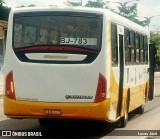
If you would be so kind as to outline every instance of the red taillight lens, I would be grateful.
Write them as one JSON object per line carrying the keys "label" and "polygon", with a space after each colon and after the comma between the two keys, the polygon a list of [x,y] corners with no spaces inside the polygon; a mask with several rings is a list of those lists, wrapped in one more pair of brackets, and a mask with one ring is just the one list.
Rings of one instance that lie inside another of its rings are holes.
{"label": "red taillight lens", "polygon": [[107,81],[105,77],[100,73],[99,76],[97,88],[95,100],[95,103],[104,101],[106,98],[107,85]]}
{"label": "red taillight lens", "polygon": [[8,98],[12,99],[16,99],[15,95],[14,84],[13,77],[13,73],[11,70],[11,73],[10,71],[6,77],[6,81],[5,94]]}

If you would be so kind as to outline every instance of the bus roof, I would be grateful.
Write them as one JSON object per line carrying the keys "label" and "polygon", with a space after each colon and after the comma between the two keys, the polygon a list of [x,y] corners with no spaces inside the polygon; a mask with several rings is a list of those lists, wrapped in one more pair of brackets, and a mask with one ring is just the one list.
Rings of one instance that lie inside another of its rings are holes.
{"label": "bus roof", "polygon": [[113,22],[118,24],[129,28],[141,33],[149,35],[149,33],[148,29],[130,20],[115,13],[107,9],[98,8],[82,7],[83,6],[76,7],[60,6],[62,7],[55,6],[52,6],[48,7],[30,7],[16,8],[12,9],[12,12],[15,13],[33,12],[48,11],[58,11],[75,12],[80,12],[85,13],[85,12],[89,13],[93,13],[102,14],[107,17],[107,19],[112,21]]}

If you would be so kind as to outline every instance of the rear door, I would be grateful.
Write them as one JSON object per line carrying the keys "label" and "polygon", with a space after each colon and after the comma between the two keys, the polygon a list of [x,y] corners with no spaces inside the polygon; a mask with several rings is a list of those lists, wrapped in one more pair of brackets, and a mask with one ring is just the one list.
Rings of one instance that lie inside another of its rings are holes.
{"label": "rear door", "polygon": [[122,107],[123,96],[123,92],[124,76],[124,27],[119,25],[117,27],[118,34],[119,50],[119,93],[118,102],[117,117],[120,116],[121,109]]}
{"label": "rear door", "polygon": [[150,62],[149,71],[149,89],[148,94],[149,92],[148,96],[148,100],[152,100],[154,97],[154,73],[155,69],[154,71],[155,63],[155,59],[156,49],[155,44],[150,44],[149,47],[149,64]]}

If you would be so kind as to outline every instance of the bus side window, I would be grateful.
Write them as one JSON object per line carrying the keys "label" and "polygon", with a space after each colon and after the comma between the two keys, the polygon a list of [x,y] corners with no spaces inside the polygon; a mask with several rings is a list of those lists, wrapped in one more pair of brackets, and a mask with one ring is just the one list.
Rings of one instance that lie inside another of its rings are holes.
{"label": "bus side window", "polygon": [[130,38],[131,52],[131,64],[134,64],[136,60],[136,56],[135,45],[135,33],[132,29],[130,32]]}
{"label": "bus side window", "polygon": [[114,24],[112,24],[111,27],[111,38],[112,52],[112,65],[114,66],[118,66],[118,48],[117,33],[117,26]]}
{"label": "bus side window", "polygon": [[147,36],[144,36],[144,58],[145,64],[148,64],[148,43]]}
{"label": "bus side window", "polygon": [[140,37],[138,33],[136,33],[136,63],[139,64],[140,60],[140,38],[138,37]]}
{"label": "bus side window", "polygon": [[144,54],[144,50],[143,39],[143,35],[140,35],[140,61],[142,65],[144,62],[144,58],[143,60]]}
{"label": "bus side window", "polygon": [[131,47],[130,34],[130,30],[126,28],[125,29],[125,62],[127,65],[130,64],[131,60],[131,54],[132,52]]}

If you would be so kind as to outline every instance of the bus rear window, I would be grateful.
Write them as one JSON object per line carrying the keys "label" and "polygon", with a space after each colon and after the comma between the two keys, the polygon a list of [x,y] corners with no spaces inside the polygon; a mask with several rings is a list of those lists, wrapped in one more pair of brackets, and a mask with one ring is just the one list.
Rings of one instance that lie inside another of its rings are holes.
{"label": "bus rear window", "polygon": [[26,16],[16,17],[14,21],[14,45],[13,43],[14,48],[25,48],[23,47],[46,45],[57,46],[61,45],[68,46],[77,46],[82,48],[86,48],[96,50],[100,50],[101,30],[101,19],[99,18],[93,17],[77,16],[51,15],[39,15],[35,16]]}
{"label": "bus rear window", "polygon": [[[84,55],[85,58],[82,63],[86,63],[91,62],[97,57],[101,49],[102,27],[102,15],[98,15],[94,14],[92,15],[82,14],[72,13],[66,14],[58,13],[48,13],[42,14],[38,13],[38,14],[34,13],[34,14],[29,13],[25,14],[21,13],[23,14],[18,14],[14,16],[13,42],[13,47],[16,54],[18,58],[22,61],[31,62],[26,56],[26,53],[60,53],[75,54]],[[73,57],[72,60],[66,60],[72,62],[76,61]],[[47,62],[51,63],[55,62],[54,60],[50,60]],[[39,60],[33,61],[32,62],[43,62]],[[63,63],[64,61],[58,60],[58,61]],[[56,56],[51,56],[54,57]]]}

